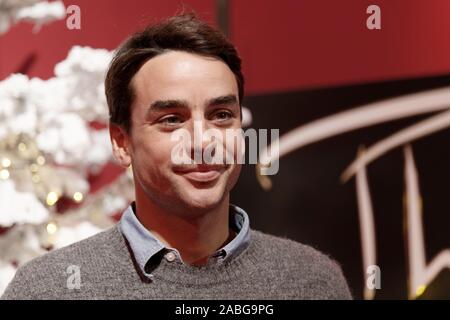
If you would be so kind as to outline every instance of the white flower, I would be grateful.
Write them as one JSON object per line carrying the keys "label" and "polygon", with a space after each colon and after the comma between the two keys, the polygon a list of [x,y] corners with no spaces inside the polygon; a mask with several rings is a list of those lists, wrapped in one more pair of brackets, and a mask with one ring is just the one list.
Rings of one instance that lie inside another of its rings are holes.
{"label": "white flower", "polygon": [[39,116],[47,115],[51,113],[59,114],[70,111],[67,101],[69,92],[67,88],[67,85],[64,79],[56,78],[51,78],[47,80],[43,80],[38,78],[33,78],[29,80],[28,91],[28,97],[30,101],[35,107]]}
{"label": "white flower", "polygon": [[0,297],[6,289],[8,285],[12,280],[16,272],[16,268],[11,264],[7,263],[1,263],[0,261]]}
{"label": "white flower", "polygon": [[96,49],[88,47],[75,46],[71,48],[66,59],[55,66],[55,75],[59,77],[70,76],[81,72],[92,73],[104,73],[108,66],[112,58],[113,53],[105,49]]}
{"label": "white flower", "polygon": [[102,231],[104,229],[99,228],[91,223],[86,221],[84,221],[72,227],[64,226],[60,227],[57,232],[54,244],[55,249],[63,247],[82,240],[89,237],[94,235]]}
{"label": "white flower", "polygon": [[104,129],[100,130],[91,130],[91,135],[92,141],[91,146],[87,152],[85,159],[86,165],[90,168],[92,167],[99,168],[106,164],[112,157],[112,151],[109,133],[109,129]]}
{"label": "white flower", "polygon": [[56,1],[52,2],[39,2],[33,5],[21,8],[17,11],[16,15],[16,19],[30,21],[35,22],[40,25],[41,24],[51,22],[51,21],[63,19],[65,17],[66,13],[65,7],[62,1]]}
{"label": "white flower", "polygon": [[123,210],[127,206],[129,202],[126,198],[116,194],[117,195],[109,194],[105,194],[103,198],[102,205],[103,210],[105,214],[111,216]]}
{"label": "white flower", "polygon": [[38,225],[28,224],[22,224],[16,226],[0,237],[0,243],[1,261],[10,262],[14,261],[16,263],[20,266],[34,258],[45,253],[47,251],[42,248],[41,241],[41,235],[42,227]]}
{"label": "white flower", "polygon": [[8,77],[0,82],[0,95],[9,96],[13,98],[18,98],[24,94],[27,91],[28,87],[28,78],[26,75],[18,74],[13,74]]}
{"label": "white flower", "polygon": [[39,149],[53,156],[54,160],[60,164],[74,165],[84,161],[85,155],[90,146],[91,142],[87,125],[80,116],[74,113],[66,113],[62,114],[49,114],[48,116],[44,116],[41,124],[43,131],[39,133],[36,139]]}
{"label": "white flower", "polygon": [[66,14],[64,5],[62,1],[49,2],[40,0],[0,0],[0,34],[7,32],[11,24],[21,21],[27,21],[36,23],[34,30],[35,32],[39,30],[41,25],[47,23],[64,18]]}
{"label": "white flower", "polygon": [[37,257],[47,252],[41,247],[41,243],[39,237],[39,226],[27,224],[14,227],[5,234],[0,237],[0,295],[2,294],[8,284],[12,279],[17,269],[12,264],[13,262],[20,267],[21,266],[32,259]]}
{"label": "white flower", "polygon": [[70,51],[67,58],[55,66],[55,75],[59,78],[64,80],[68,91],[67,102],[70,109],[77,112],[87,121],[98,120],[106,122],[108,118],[108,110],[105,97],[104,88],[104,79],[107,68],[112,58],[112,52],[104,49],[94,49],[87,47],[74,46]]}
{"label": "white flower", "polygon": [[9,133],[15,134],[24,133],[31,135],[35,134],[37,120],[36,106],[30,103],[29,94],[29,80],[25,75],[15,74],[0,82],[0,139]]}
{"label": "white flower", "polygon": [[81,192],[84,196],[89,192],[90,188],[89,184],[84,175],[84,170],[77,170],[73,168],[57,167],[47,166],[40,169],[40,176],[43,183],[49,187],[49,190],[56,192],[59,195],[64,195],[68,197],[68,198],[72,198],[76,192]]}
{"label": "white flower", "polygon": [[15,189],[15,184],[12,180],[0,181],[0,226],[9,227],[14,224],[29,223],[38,224],[47,220],[49,215],[48,211],[37,198],[35,194],[28,192],[20,192]]}

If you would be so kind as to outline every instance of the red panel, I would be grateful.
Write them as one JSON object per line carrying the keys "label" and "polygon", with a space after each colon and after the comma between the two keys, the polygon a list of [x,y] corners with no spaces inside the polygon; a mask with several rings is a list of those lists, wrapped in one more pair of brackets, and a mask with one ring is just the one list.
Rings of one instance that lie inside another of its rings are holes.
{"label": "red panel", "polygon": [[[244,60],[245,73],[247,78],[247,92],[254,93],[287,90],[309,87],[339,85],[384,80],[443,74],[450,72],[450,1],[446,0],[374,0],[370,1],[360,0],[331,1],[327,0],[291,0],[277,1],[249,0],[243,1],[231,0],[230,33]],[[366,26],[366,8],[371,4],[378,4],[381,9],[382,30],[368,30]]]}
{"label": "red panel", "polygon": [[154,1],[144,0],[64,0],[66,6],[73,4],[80,6],[81,12],[81,30],[67,30],[65,20],[57,21],[43,27],[38,34],[32,34],[32,24],[22,23],[12,27],[6,34],[0,36],[0,79],[4,78],[11,73],[17,71],[33,55],[35,58],[28,75],[47,78],[52,76],[54,65],[66,57],[69,49],[74,45],[85,45],[97,48],[113,49],[132,32],[139,29],[154,20],[170,16],[179,11],[182,7],[194,9],[200,16],[210,22],[215,24],[215,0],[191,0],[187,1],[175,0]]}
{"label": "red panel", "polygon": [[[450,1],[444,0],[379,0],[375,1],[355,0],[336,1],[320,0],[293,0],[275,1],[253,0],[230,0],[230,33],[244,60],[244,69],[247,81],[247,93],[256,93],[292,90],[308,87],[325,86],[443,74],[450,72]],[[65,58],[70,47],[76,44],[102,48],[114,49],[129,33],[143,26],[149,21],[174,14],[186,1],[177,0],[161,1],[132,0],[122,1],[100,0],[65,0],[65,5],[76,4],[82,8],[82,30],[67,30],[64,20],[45,26],[38,34],[32,34],[30,24],[22,23],[13,27],[10,31],[0,37],[0,79],[21,68],[30,56],[35,58],[28,74],[45,78],[52,76],[54,64]],[[189,0],[187,6],[196,10],[203,17],[215,24],[215,0]],[[369,4],[378,4],[382,11],[382,30],[371,31],[366,28],[366,9]]]}

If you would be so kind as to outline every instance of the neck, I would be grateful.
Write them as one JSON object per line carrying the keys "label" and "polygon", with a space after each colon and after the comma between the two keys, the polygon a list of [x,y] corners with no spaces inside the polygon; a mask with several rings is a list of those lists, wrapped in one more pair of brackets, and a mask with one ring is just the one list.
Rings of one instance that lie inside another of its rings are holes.
{"label": "neck", "polygon": [[229,228],[229,195],[227,195],[221,203],[211,210],[205,211],[198,215],[183,215],[157,205],[146,194],[136,191],[136,215],[141,223],[156,237],[167,247],[177,248],[184,262],[191,265],[202,265],[206,263],[209,256],[232,240],[235,235]]}

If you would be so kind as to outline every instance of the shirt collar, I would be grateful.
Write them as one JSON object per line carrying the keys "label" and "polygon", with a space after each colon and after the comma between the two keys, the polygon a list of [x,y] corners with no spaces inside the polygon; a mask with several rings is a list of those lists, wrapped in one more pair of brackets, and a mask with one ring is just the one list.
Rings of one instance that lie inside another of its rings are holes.
{"label": "shirt collar", "polygon": [[[124,212],[119,223],[119,227],[122,233],[127,240],[129,244],[135,259],[141,270],[144,274],[149,275],[144,269],[148,261],[159,252],[163,250],[173,251],[181,261],[180,253],[174,248],[168,248],[147,229],[143,226],[134,213],[132,203]],[[210,259],[214,258],[219,263],[227,261],[238,255],[248,246],[250,239],[249,217],[245,211],[237,206],[230,204],[230,226],[237,234],[228,244],[211,255]]]}

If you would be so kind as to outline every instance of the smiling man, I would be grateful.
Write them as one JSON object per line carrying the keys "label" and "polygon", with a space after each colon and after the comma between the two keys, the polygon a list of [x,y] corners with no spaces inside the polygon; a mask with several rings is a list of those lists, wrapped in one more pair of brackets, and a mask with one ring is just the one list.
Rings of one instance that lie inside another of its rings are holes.
{"label": "smiling man", "polygon": [[[241,106],[244,90],[244,80],[241,71],[241,61],[236,50],[221,33],[191,15],[179,15],[171,18],[131,36],[116,52],[106,78],[106,93],[110,114],[110,131],[114,154],[121,165],[127,167],[131,166],[135,182],[136,199],[125,211],[118,225],[95,236],[31,261],[19,270],[2,298],[9,299],[25,298],[116,299],[346,299],[351,297],[347,284],[338,265],[331,259],[308,246],[251,229],[248,215],[243,209],[230,204],[230,191],[237,182],[241,165],[236,161],[224,161],[228,156],[237,161],[239,145],[219,137],[226,136],[226,131],[239,131],[241,127]],[[188,133],[189,138],[182,141],[181,148],[191,161],[179,162],[174,159],[174,149],[180,146],[180,141],[173,137],[181,131]],[[77,267],[79,286],[70,285],[66,269]],[[222,161],[206,161],[206,151],[218,156]],[[205,134],[213,130],[217,135]]]}

